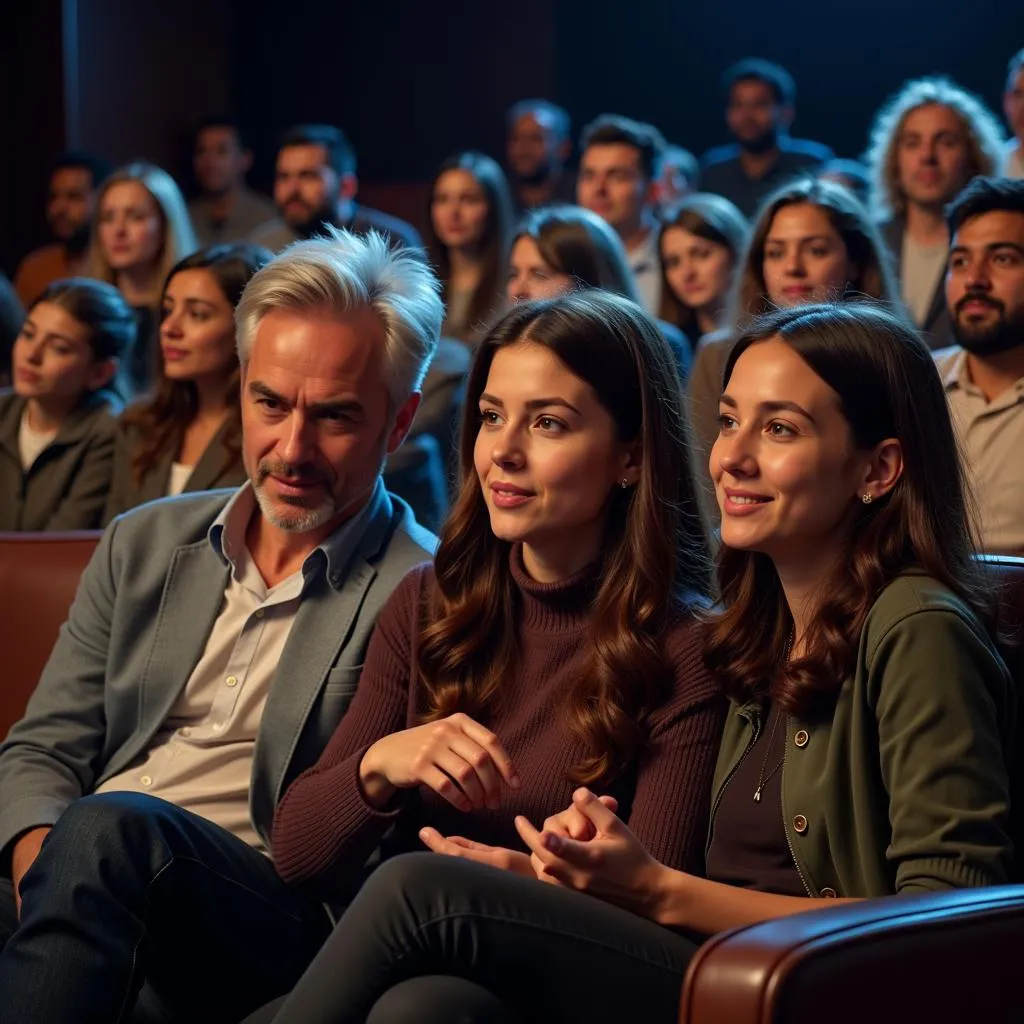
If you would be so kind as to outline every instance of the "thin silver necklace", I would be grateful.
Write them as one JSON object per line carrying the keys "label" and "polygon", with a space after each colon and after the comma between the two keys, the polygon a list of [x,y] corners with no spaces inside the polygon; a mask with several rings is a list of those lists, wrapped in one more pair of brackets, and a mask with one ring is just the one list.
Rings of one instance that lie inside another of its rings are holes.
{"label": "thin silver necklace", "polygon": [[[767,761],[778,726],[779,721],[784,715],[778,710],[772,722],[772,727],[766,742],[765,752],[758,778],[758,783],[753,796],[754,802],[760,802],[763,789],[766,784],[783,766],[785,757],[785,751],[777,764],[766,774]],[[783,663],[788,662],[793,647],[795,630],[791,629],[786,644],[783,657]]]}

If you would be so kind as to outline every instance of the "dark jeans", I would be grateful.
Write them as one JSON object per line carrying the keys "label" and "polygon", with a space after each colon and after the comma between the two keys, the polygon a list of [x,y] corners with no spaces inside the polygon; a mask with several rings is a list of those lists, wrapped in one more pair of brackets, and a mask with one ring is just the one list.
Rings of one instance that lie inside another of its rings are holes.
{"label": "dark jeans", "polygon": [[22,919],[0,955],[0,1024],[119,1024],[128,1020],[233,1022],[295,984],[328,932],[324,909],[300,898],[279,879],[270,860],[218,826],[162,800],[132,793],[114,793],[80,798],[63,813],[22,883]]}
{"label": "dark jeans", "polygon": [[677,1020],[683,976],[697,943],[597,899],[465,861],[429,853],[413,853],[386,862],[369,878],[289,998],[252,1015],[246,1024],[431,1024],[435,1022],[584,1021],[593,1024],[639,1019],[668,1024]]}

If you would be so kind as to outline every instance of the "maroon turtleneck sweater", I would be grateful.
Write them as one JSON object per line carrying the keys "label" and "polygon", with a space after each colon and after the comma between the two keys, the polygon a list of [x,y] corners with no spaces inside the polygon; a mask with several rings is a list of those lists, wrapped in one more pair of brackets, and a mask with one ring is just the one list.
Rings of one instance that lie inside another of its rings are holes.
{"label": "maroon turtleneck sweater", "polygon": [[[523,570],[520,549],[515,548],[509,561],[522,604],[517,670],[482,723],[500,737],[523,783],[516,793],[503,787],[500,808],[460,812],[427,787],[407,791],[385,812],[374,808],[363,798],[358,769],[366,750],[381,737],[419,724],[423,696],[415,673],[415,645],[433,580],[432,565],[417,566],[398,586],[378,619],[356,695],[318,763],[294,781],[276,811],[272,852],[279,872],[288,882],[312,882],[325,899],[351,890],[370,856],[389,830],[386,855],[423,848],[416,833],[424,825],[490,845],[525,850],[512,821],[522,813],[539,828],[547,817],[568,808],[575,787],[566,774],[585,752],[562,719],[563,697],[587,642],[588,607],[594,592],[595,566],[557,584],[537,584]],[[669,866],[702,873],[711,784],[726,703],[702,662],[698,631],[692,614],[681,611],[664,638],[664,649],[675,674],[664,704],[652,716],[649,744],[626,778],[610,789],[629,810],[627,823],[651,854]]]}

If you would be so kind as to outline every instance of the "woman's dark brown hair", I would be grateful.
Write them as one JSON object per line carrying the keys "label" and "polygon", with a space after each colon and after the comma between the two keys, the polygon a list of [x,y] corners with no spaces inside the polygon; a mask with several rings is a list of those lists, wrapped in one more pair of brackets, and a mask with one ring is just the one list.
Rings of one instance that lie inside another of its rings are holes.
{"label": "woman's dark brown hair", "polygon": [[819,585],[820,603],[804,638],[804,656],[783,665],[792,619],[774,565],[766,554],[721,547],[718,554],[718,578],[723,610],[705,624],[705,662],[737,703],[768,695],[788,712],[804,715],[824,713],[854,666],[858,642],[867,614],[884,587],[904,571],[920,570],[949,587],[987,621],[992,610],[974,559],[974,518],[946,397],[931,354],[915,332],[884,308],[860,303],[813,305],[779,311],[761,318],[739,338],[726,363],[726,388],[736,362],[754,343],[781,338],[837,394],[856,449],[871,450],[886,438],[900,441],[904,471],[893,490],[870,505],[854,502],[853,523],[842,550],[835,551],[835,571]]}
{"label": "woman's dark brown hair", "polygon": [[[662,280],[662,301],[660,318],[677,326],[690,338],[695,341],[702,335],[697,322],[696,310],[682,302],[673,292],[666,275],[662,244],[666,231],[672,228],[680,228],[697,237],[724,247],[729,251],[735,271],[745,250],[750,232],[750,224],[735,205],[724,197],[708,193],[695,193],[683,199],[665,221],[659,233],[659,256]],[[723,307],[726,299],[723,295]]]}
{"label": "woman's dark brown hair", "polygon": [[[132,454],[132,478],[137,487],[169,450],[178,451],[186,428],[198,413],[198,394],[194,382],[167,378],[161,358],[154,393],[151,398],[128,409],[121,417],[121,429],[137,429],[138,441]],[[170,270],[164,284],[164,292],[174,275],[187,270],[207,270],[213,277],[232,308],[236,306],[249,280],[273,255],[262,246],[240,243],[208,247],[183,259]],[[223,439],[225,451],[225,468],[241,457],[241,430],[239,382],[240,375],[236,357],[232,356],[234,372],[229,375],[225,390],[229,420]]]}
{"label": "woman's dark brown hair", "polygon": [[480,257],[483,269],[480,281],[469,305],[467,323],[471,327],[484,324],[504,295],[503,278],[511,236],[513,220],[511,193],[504,173],[495,161],[482,153],[469,151],[456,154],[444,161],[437,170],[430,184],[425,234],[428,252],[442,282],[444,301],[448,304],[451,273],[451,262],[447,247],[440,240],[435,231],[431,209],[438,182],[447,171],[465,170],[480,184],[487,201],[487,212],[480,247]]}
{"label": "woman's dark brown hair", "polygon": [[584,208],[568,205],[557,205],[534,210],[527,214],[517,228],[513,244],[521,237],[529,237],[533,239],[544,262],[555,271],[572,277],[577,287],[600,288],[623,296],[639,303],[640,297],[625,249],[617,233],[599,216]]}
{"label": "woman's dark brown hair", "polygon": [[659,705],[670,673],[661,648],[662,633],[679,607],[710,590],[707,552],[688,464],[680,384],[673,354],[652,320],[630,301],[603,291],[583,291],[546,301],[518,304],[495,325],[480,346],[469,378],[460,446],[463,485],[443,532],[435,561],[434,615],[419,637],[418,670],[427,695],[425,720],[435,720],[459,711],[484,715],[506,677],[515,671],[519,599],[509,570],[510,544],[495,537],[474,465],[474,449],[479,426],[478,404],[496,351],[526,341],[547,348],[577,377],[589,384],[614,421],[621,441],[638,441],[642,456],[640,480],[633,489],[614,488],[609,496],[602,563],[590,613],[588,656],[565,706],[568,728],[585,742],[589,752],[571,773],[574,781],[591,784],[612,779],[638,754],[646,740],[648,715]]}
{"label": "woman's dark brown hair", "polygon": [[856,274],[847,284],[846,290],[850,298],[864,298],[883,301],[895,310],[903,309],[887,246],[863,204],[846,188],[833,182],[809,178],[784,186],[765,200],[754,221],[751,235],[735,280],[735,293],[731,302],[730,323],[742,325],[751,317],[769,312],[775,307],[767,292],[763,269],[766,240],[779,211],[789,206],[812,205],[823,212],[845,245],[849,264],[856,269]]}

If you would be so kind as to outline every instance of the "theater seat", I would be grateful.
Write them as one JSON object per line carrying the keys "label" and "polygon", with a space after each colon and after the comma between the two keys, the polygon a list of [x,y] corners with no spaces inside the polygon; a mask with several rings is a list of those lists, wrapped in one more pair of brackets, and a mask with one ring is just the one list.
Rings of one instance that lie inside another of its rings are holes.
{"label": "theater seat", "polygon": [[65,620],[81,575],[101,535],[99,531],[69,533],[0,533],[0,738],[6,735],[12,724],[20,718],[56,640],[60,627]]}
{"label": "theater seat", "polygon": [[[691,962],[683,987],[679,1024],[818,1024],[907,1024],[912,1021],[946,1024],[1024,1020],[1024,997],[1016,986],[1024,942],[1024,884],[877,899],[817,910],[723,933],[705,943]],[[1018,715],[1024,704],[1024,559],[986,555],[983,560],[998,587],[1006,625],[1022,643],[1003,651],[1017,686]],[[1018,728],[1011,778],[1014,812],[1015,861],[1012,881],[1024,882],[1024,737]]]}

